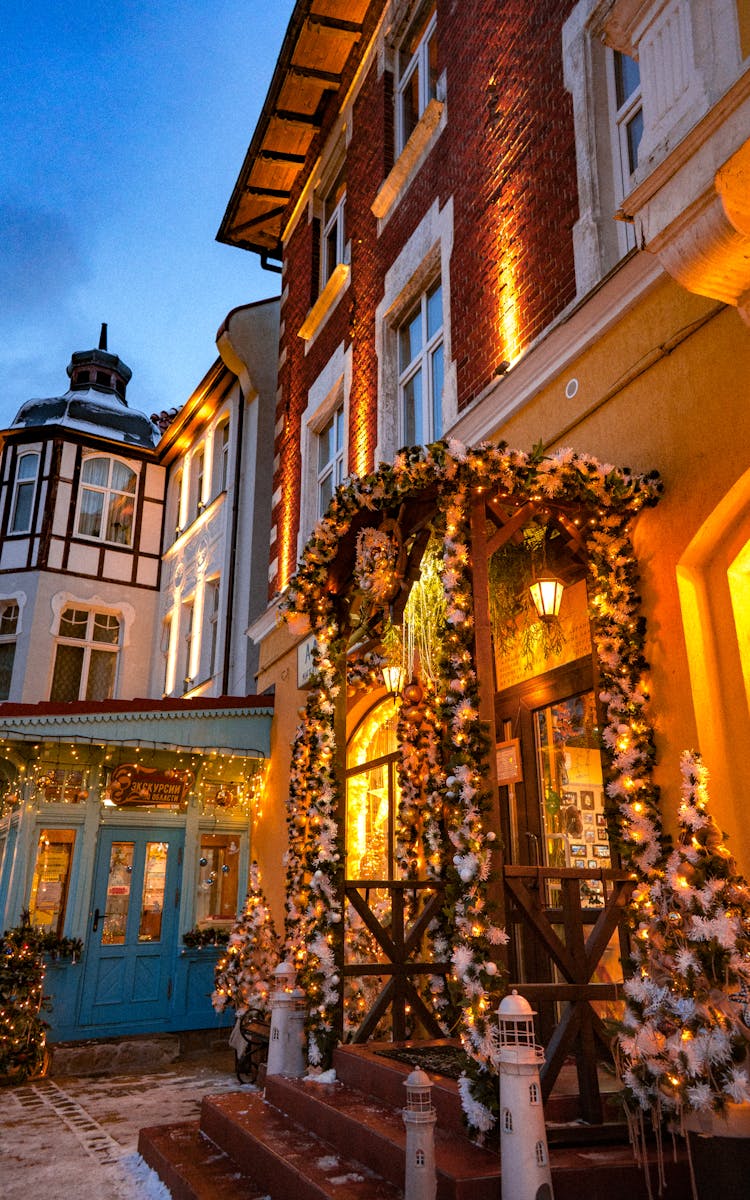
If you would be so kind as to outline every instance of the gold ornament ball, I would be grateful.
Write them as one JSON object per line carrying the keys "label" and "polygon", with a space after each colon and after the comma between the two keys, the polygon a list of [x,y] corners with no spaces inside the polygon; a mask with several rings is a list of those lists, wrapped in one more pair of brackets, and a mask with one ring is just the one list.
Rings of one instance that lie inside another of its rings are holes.
{"label": "gold ornament ball", "polygon": [[408,705],[416,706],[420,703],[423,697],[423,691],[420,685],[413,679],[403,690],[403,696],[404,702]]}
{"label": "gold ornament ball", "polygon": [[413,725],[417,725],[421,722],[422,716],[421,710],[418,705],[412,704],[403,709],[403,718],[409,723]]}

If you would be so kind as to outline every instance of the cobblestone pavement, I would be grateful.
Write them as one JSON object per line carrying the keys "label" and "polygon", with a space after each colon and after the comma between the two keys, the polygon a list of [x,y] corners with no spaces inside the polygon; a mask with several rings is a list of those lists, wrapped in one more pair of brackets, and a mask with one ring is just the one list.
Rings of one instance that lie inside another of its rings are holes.
{"label": "cobblestone pavement", "polygon": [[0,1091],[0,1196],[5,1200],[122,1200],[167,1200],[169,1193],[137,1155],[138,1130],[145,1126],[197,1118],[203,1095],[239,1090],[229,1055],[223,1053],[193,1060],[183,1060],[157,1072],[100,1077],[46,1078]]}

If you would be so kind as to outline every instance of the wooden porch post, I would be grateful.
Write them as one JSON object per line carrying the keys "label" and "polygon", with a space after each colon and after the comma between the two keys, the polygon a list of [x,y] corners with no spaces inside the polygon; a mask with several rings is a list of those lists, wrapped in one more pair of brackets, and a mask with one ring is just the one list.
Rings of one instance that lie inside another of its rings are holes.
{"label": "wooden porch post", "polygon": [[339,797],[337,820],[338,834],[339,867],[337,872],[338,888],[341,903],[342,919],[336,929],[334,944],[334,954],[337,971],[340,981],[340,996],[336,1020],[336,1031],[339,1041],[343,1040],[344,1026],[344,978],[346,911],[347,901],[345,887],[345,880],[347,875],[345,835],[346,823],[346,746],[347,714],[346,653],[344,648],[336,660],[336,668],[340,683],[338,694],[335,699],[334,720],[335,753],[333,766]]}
{"label": "wooden porch post", "polygon": [[[489,743],[484,769],[484,776],[491,794],[490,825],[496,836],[492,852],[494,878],[488,889],[488,896],[494,907],[498,924],[505,925],[506,911],[503,875],[504,856],[500,833],[501,828],[495,750],[497,740],[494,704],[494,669],[489,607],[488,572],[485,503],[483,495],[474,495],[471,509],[471,554],[473,583],[475,660],[478,680],[480,718],[487,728]],[[504,962],[507,958],[507,950],[499,947],[499,955]]]}

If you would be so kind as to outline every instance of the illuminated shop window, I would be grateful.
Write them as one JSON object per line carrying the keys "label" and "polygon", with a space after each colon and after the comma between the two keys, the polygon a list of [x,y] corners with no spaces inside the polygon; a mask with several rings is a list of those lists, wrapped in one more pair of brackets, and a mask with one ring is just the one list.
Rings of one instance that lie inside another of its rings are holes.
{"label": "illuminated shop window", "polygon": [[396,732],[397,710],[394,698],[390,697],[374,708],[364,717],[350,740],[347,753],[347,780],[346,875],[352,879],[394,879],[394,828],[398,794],[396,773],[398,756]]}
{"label": "illuminated shop window", "polygon": [[128,466],[119,460],[102,457],[91,457],[84,460],[82,467],[77,529],[78,535],[125,545],[131,545],[137,478],[136,473]]}
{"label": "illuminated shop window", "polygon": [[218,923],[226,927],[233,922],[237,912],[239,849],[239,839],[238,835],[218,834],[205,834],[201,836],[196,908],[196,923],[201,928],[210,927]]}
{"label": "illuminated shop window", "polygon": [[433,5],[425,17],[413,25],[399,46],[397,57],[396,102],[396,126],[397,154],[401,153],[430,101],[437,96],[437,43],[435,10]]}
{"label": "illuminated shop window", "polygon": [[37,797],[41,796],[46,803],[61,803],[70,804],[85,803],[88,798],[87,784],[84,774],[78,766],[51,766],[41,763],[34,781]]}
{"label": "illuminated shop window", "polygon": [[30,923],[61,938],[63,931],[75,837],[75,831],[70,829],[42,829],[40,833],[29,902]]}

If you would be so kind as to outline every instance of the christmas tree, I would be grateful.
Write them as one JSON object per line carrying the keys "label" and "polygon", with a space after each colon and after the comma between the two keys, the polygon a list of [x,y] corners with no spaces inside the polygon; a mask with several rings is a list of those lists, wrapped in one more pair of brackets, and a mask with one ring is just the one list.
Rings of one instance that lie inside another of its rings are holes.
{"label": "christmas tree", "polygon": [[253,862],[250,868],[250,885],[243,910],[232,929],[225,954],[217,962],[212,1004],[219,1013],[227,1006],[233,1007],[239,1016],[249,1010],[259,1016],[267,1014],[269,997],[273,982],[273,972],[279,960],[279,944],[270,910],[261,885],[258,864]]}
{"label": "christmas tree", "polygon": [[44,966],[37,931],[29,924],[28,912],[24,912],[19,926],[3,934],[0,962],[0,1078],[17,1083],[35,1075],[44,1073],[47,1058],[46,1045],[46,1025],[41,1015]]}
{"label": "christmas tree", "polygon": [[728,1103],[750,1100],[746,1055],[750,1032],[750,887],[740,875],[708,808],[707,772],[698,754],[687,751],[682,757],[682,800],[679,811],[679,840],[662,869],[654,869],[634,894],[635,928],[635,972],[625,985],[627,1000],[623,1027],[618,1037],[622,1077],[634,1104],[657,1115],[660,1110],[684,1113],[725,1109]]}

